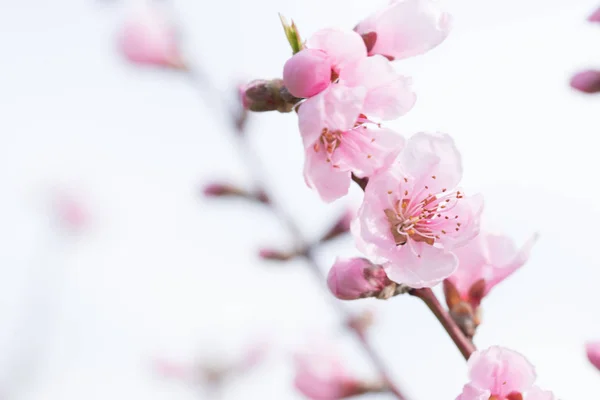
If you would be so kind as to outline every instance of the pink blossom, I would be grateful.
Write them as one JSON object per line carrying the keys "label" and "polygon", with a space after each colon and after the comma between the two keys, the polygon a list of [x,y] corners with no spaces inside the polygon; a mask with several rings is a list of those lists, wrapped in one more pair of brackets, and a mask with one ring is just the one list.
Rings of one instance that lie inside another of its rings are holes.
{"label": "pink blossom", "polygon": [[346,194],[350,185],[352,171],[359,176],[368,176],[389,164],[403,147],[404,139],[390,129],[380,128],[371,124],[357,124],[366,94],[365,88],[351,88],[340,85],[335,85],[304,102],[298,111],[300,129],[305,149],[305,159],[304,174],[307,185],[315,189],[324,201],[330,202]]}
{"label": "pink blossom", "polygon": [[463,300],[469,302],[475,309],[483,297],[487,295],[492,288],[505,279],[522,266],[527,260],[531,250],[539,235],[533,235],[519,250],[508,236],[483,232],[467,244],[454,250],[455,254],[458,258],[458,269],[447,279],[454,286]]}
{"label": "pink blossom", "polygon": [[295,370],[295,377],[294,382],[295,386],[302,394],[311,399],[316,400],[334,400],[341,399],[361,393],[361,387],[360,382],[350,375],[346,370],[341,360],[328,349],[323,346],[317,349],[313,348],[310,353],[297,353],[294,360]]}
{"label": "pink blossom", "polygon": [[389,5],[371,15],[357,25],[355,29],[365,40],[370,55],[380,54],[390,59],[401,59],[421,54],[435,47],[443,41],[450,31],[451,19],[449,14],[441,11],[433,0],[392,0]]}
{"label": "pink blossom", "polygon": [[458,396],[456,400],[554,400],[555,396],[551,392],[542,390],[533,385],[536,378],[535,369],[523,355],[508,349],[496,346],[492,346],[486,350],[474,352],[469,359],[467,364],[469,371],[470,382],[464,386],[462,394]]}
{"label": "pink blossom", "polygon": [[571,80],[570,85],[575,89],[585,93],[595,93],[600,92],[600,70],[587,70],[578,73],[573,76]]}
{"label": "pink blossom", "polygon": [[337,258],[328,275],[327,282],[330,291],[338,298],[344,300],[352,300],[372,296],[382,290],[391,283],[385,272],[381,266],[375,265],[368,260],[363,258],[357,258],[343,259]]}
{"label": "pink blossom", "polygon": [[180,53],[178,40],[175,28],[167,18],[160,8],[146,5],[137,8],[125,22],[119,38],[118,46],[121,52],[128,60],[135,63],[160,66],[180,69],[185,67]]}
{"label": "pink blossom", "polygon": [[586,344],[586,352],[588,359],[596,368],[600,370],[600,342],[589,342],[587,343]]}
{"label": "pink blossom", "polygon": [[58,221],[62,227],[72,232],[76,232],[80,231],[89,225],[90,219],[89,212],[83,200],[75,194],[66,190],[57,192],[53,200],[54,211]]}
{"label": "pink blossom", "polygon": [[463,245],[479,233],[479,218],[484,204],[480,195],[468,197],[457,186],[462,176],[461,158],[450,136],[446,134],[418,133],[409,139],[395,162],[387,169],[371,177],[365,191],[364,199],[352,228],[358,247],[375,262],[383,264],[389,279],[416,288],[433,286],[453,273],[459,261],[452,251],[456,247]]}
{"label": "pink blossom", "polygon": [[411,80],[397,73],[392,67],[389,61],[383,57],[367,57],[365,45],[359,35],[352,31],[347,32],[334,29],[325,29],[318,32],[308,40],[306,48],[295,55],[286,62],[284,69],[284,83],[289,92],[296,97],[304,98],[311,97],[333,86],[342,85],[354,88],[363,88],[365,92],[360,110],[365,115],[385,120],[394,119],[406,113],[413,107],[416,98],[410,87]]}

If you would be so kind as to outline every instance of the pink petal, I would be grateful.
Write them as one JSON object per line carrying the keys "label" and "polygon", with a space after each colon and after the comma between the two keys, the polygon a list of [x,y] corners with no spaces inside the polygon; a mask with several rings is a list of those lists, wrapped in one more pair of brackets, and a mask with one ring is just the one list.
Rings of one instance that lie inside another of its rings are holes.
{"label": "pink petal", "polygon": [[455,270],[458,263],[454,254],[421,242],[416,242],[409,240],[406,245],[397,247],[393,258],[390,258],[390,262],[383,266],[389,278],[393,281],[406,284],[411,287],[415,288],[430,287],[434,286],[452,274]]}
{"label": "pink petal", "polygon": [[590,94],[600,92],[600,71],[594,70],[589,70],[580,72],[573,76],[570,83],[573,88],[582,92]]}
{"label": "pink petal", "polygon": [[440,44],[447,36],[451,27],[451,19],[449,15],[439,9],[434,1],[428,0],[394,0],[386,7],[373,14],[358,24],[355,30],[362,35],[374,32],[378,35],[374,45],[369,51],[369,55],[379,54],[397,59],[406,58],[424,53]]}
{"label": "pink petal", "polygon": [[334,168],[331,161],[327,161],[328,157],[327,153],[322,149],[318,152],[311,148],[305,150],[306,159],[305,157],[304,174],[305,180],[308,186],[316,190],[319,195],[324,202],[331,202],[347,194],[350,186],[351,181],[350,172]]}
{"label": "pink petal", "polygon": [[122,31],[120,35],[118,44],[121,52],[126,58],[133,62],[141,64],[148,64],[178,68],[182,68],[183,64],[180,53],[175,28],[161,11],[159,8],[151,7],[148,5],[135,11],[125,23]]}
{"label": "pink petal", "polygon": [[362,59],[354,63],[348,64],[340,72],[340,83],[349,86],[361,86],[367,88],[367,94],[363,110],[364,114],[386,120],[394,119],[405,114],[412,109],[416,100],[416,95],[411,89],[411,80],[397,73],[387,59],[381,56],[375,56]]}
{"label": "pink petal", "polygon": [[524,400],[556,400],[556,396],[550,391],[545,391],[535,386],[525,394]]}
{"label": "pink petal", "polygon": [[478,388],[490,390],[492,394],[501,397],[505,396],[513,392],[519,392],[524,393],[531,389],[536,377],[535,371],[533,365],[522,355],[514,351],[504,348],[496,346],[492,346],[486,350],[476,352],[472,354],[468,361],[469,374],[472,385]]}
{"label": "pink petal", "polygon": [[489,400],[491,394],[489,390],[482,389],[475,387],[470,384],[468,384],[463,387],[463,392],[458,396],[456,400]]}
{"label": "pink petal", "polygon": [[484,277],[484,271],[487,266],[485,235],[480,234],[465,245],[454,249],[453,253],[457,256],[459,264],[457,270],[448,278],[454,285],[462,296],[466,297],[472,285]]}
{"label": "pink petal", "polygon": [[537,241],[539,235],[535,234],[517,251],[512,240],[505,236],[501,235],[486,234],[485,239],[487,243],[489,258],[489,265],[492,266],[489,270],[486,276],[482,277],[486,280],[486,294],[496,285],[505,279],[517,270],[522,267],[529,257],[532,248]]}
{"label": "pink petal", "polygon": [[440,133],[427,133],[421,132],[414,135],[408,140],[405,148],[399,158],[401,168],[415,178],[422,178],[424,184],[426,183],[431,193],[438,193],[445,189],[451,190],[457,186],[462,176],[462,166],[461,157],[452,138],[448,134]]}
{"label": "pink petal", "polygon": [[329,56],[336,71],[339,71],[342,65],[351,62],[364,58],[367,54],[365,45],[360,35],[353,31],[348,31],[331,28],[318,31],[307,40],[306,44],[307,48],[323,50]]}
{"label": "pink petal", "polygon": [[586,353],[589,361],[599,370],[600,370],[600,342],[589,342],[587,343],[586,344]]}
{"label": "pink petal", "polygon": [[351,88],[340,85],[332,85],[327,89],[303,102],[298,111],[299,128],[302,136],[305,148],[312,147],[320,137],[324,128],[334,131],[346,131],[353,128],[360,114],[364,100],[365,92],[364,88]]}
{"label": "pink petal", "polygon": [[305,98],[313,96],[327,88],[331,82],[331,62],[327,54],[321,50],[309,49],[304,49],[290,58],[284,65],[283,78],[285,86],[292,95],[301,98]]}
{"label": "pink petal", "polygon": [[[480,193],[470,196],[466,196],[458,200],[454,208],[448,213],[459,217],[458,218],[453,221],[450,219],[446,230],[447,234],[441,236],[439,242],[443,244],[446,249],[454,249],[463,246],[473,239],[479,234],[481,216],[484,206],[483,197]],[[456,231],[455,221],[461,224],[458,231]]]}
{"label": "pink petal", "polygon": [[367,125],[360,126],[345,133],[341,144],[335,151],[333,157],[334,163],[341,166],[344,169],[352,170],[355,174],[361,177],[372,175],[379,170],[390,165],[399,153],[403,147],[405,142],[404,138],[399,134],[390,129]]}

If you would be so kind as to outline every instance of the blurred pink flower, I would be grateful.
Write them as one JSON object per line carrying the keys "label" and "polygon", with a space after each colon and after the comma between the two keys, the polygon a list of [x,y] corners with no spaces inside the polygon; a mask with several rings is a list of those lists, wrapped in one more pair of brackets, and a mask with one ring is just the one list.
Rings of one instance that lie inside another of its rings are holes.
{"label": "blurred pink flower", "polygon": [[600,369],[600,342],[596,341],[598,342],[590,342],[586,343],[586,352],[588,359],[592,365],[594,365],[599,371]]}
{"label": "blurred pink flower", "polygon": [[363,39],[355,32],[336,29],[324,29],[317,32],[307,40],[305,49],[292,56],[285,64],[283,74],[285,86],[293,96],[304,98],[312,96],[327,88],[335,76],[339,74],[344,65],[365,58],[367,54]]}
{"label": "blurred pink flower", "polygon": [[482,298],[487,295],[492,288],[505,279],[527,262],[531,250],[538,238],[537,234],[533,235],[519,250],[508,236],[483,232],[467,244],[454,250],[454,254],[458,257],[458,268],[447,280],[454,286],[462,300],[469,302],[474,308],[478,307]]}
{"label": "blurred pink flower", "polygon": [[447,36],[451,27],[451,19],[449,15],[438,8],[434,0],[392,0],[389,5],[374,13],[358,24],[355,29],[365,40],[370,55],[378,54],[391,59],[402,59],[424,53],[440,44]]}
{"label": "blurred pink flower", "polygon": [[469,359],[467,364],[469,371],[470,382],[464,386],[462,394],[458,396],[456,400],[554,400],[555,396],[550,391],[543,391],[533,385],[536,377],[534,367],[520,354],[509,349],[493,346],[485,350],[473,353]]}
{"label": "blurred pink flower", "polygon": [[466,243],[478,234],[480,216],[483,206],[481,195],[466,197],[457,186],[462,176],[462,167],[460,155],[450,135],[439,133],[417,133],[409,139],[395,162],[387,169],[372,176],[365,190],[364,199],[352,228],[358,248],[370,257],[374,262],[383,264],[389,279],[416,288],[433,286],[455,272],[458,261],[452,250]]}
{"label": "blurred pink flower", "polygon": [[179,48],[178,39],[175,28],[160,8],[146,4],[137,7],[125,22],[119,37],[118,45],[121,53],[130,61],[136,63],[181,69],[185,68]]}
{"label": "blurred pink flower", "polygon": [[330,270],[327,279],[327,283],[330,290],[337,298],[344,300],[352,300],[372,296],[382,290],[391,283],[385,272],[381,266],[373,264],[369,260],[362,258],[356,258],[344,259],[338,258]]}
{"label": "blurred pink flower", "polygon": [[65,191],[57,193],[54,199],[54,210],[61,226],[68,230],[73,232],[80,231],[89,224],[89,212],[81,198],[78,198],[75,194]]}
{"label": "blurred pink flower", "polygon": [[311,399],[316,400],[334,400],[341,399],[362,393],[360,382],[349,374],[346,370],[341,360],[328,349],[323,348],[318,350],[313,348],[313,352],[296,354],[294,361],[295,369],[295,377],[294,382],[295,386],[302,394]]}
{"label": "blurred pink flower", "polygon": [[573,88],[582,92],[590,94],[600,92],[600,70],[588,70],[577,73],[573,76],[570,83]]}
{"label": "blurred pink flower", "polygon": [[404,139],[394,131],[368,124],[357,125],[365,96],[365,88],[352,88],[336,85],[306,101],[298,110],[300,129],[305,149],[305,159],[304,174],[307,185],[317,191],[323,201],[330,202],[339,198],[347,193],[351,182],[351,171],[360,176],[368,176],[385,167],[392,161],[404,144]]}
{"label": "blurred pink flower", "polygon": [[600,6],[597,10],[588,17],[588,21],[591,22],[600,22]]}

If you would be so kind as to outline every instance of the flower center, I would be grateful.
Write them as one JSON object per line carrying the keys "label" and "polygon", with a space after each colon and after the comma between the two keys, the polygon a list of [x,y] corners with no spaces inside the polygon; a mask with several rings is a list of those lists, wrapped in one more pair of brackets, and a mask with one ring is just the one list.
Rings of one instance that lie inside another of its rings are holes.
{"label": "flower center", "polygon": [[[461,222],[459,220],[459,215],[450,212],[463,197],[460,191],[449,191],[443,188],[441,193],[435,194],[427,193],[429,186],[425,186],[421,191],[410,196],[408,191],[404,190],[404,196],[393,202],[394,207],[383,210],[390,225],[390,230],[398,247],[406,244],[409,239],[433,245],[442,235],[446,235],[451,228],[456,232],[460,231]],[[394,191],[388,191],[391,196]],[[408,182],[407,177],[404,182]]]}
{"label": "flower center", "polygon": [[337,147],[341,144],[342,138],[342,131],[331,131],[326,128],[323,128],[319,140],[315,143],[313,147],[317,153],[323,145],[327,153],[331,155]]}

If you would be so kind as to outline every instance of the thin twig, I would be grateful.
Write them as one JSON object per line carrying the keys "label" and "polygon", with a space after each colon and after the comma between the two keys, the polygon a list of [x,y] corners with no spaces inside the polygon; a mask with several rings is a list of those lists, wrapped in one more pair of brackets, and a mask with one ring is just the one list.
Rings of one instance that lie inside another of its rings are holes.
{"label": "thin twig", "polygon": [[[276,217],[284,226],[294,241],[294,246],[304,258],[307,266],[321,285],[327,279],[320,269],[312,252],[311,247],[304,238],[301,231],[296,223],[285,210],[271,200],[268,205]],[[357,338],[358,342],[377,370],[387,385],[390,393],[400,400],[408,399],[393,382],[381,357],[370,343],[363,329],[348,325]],[[232,135],[236,141],[238,150],[248,169],[255,185],[268,195],[268,193],[260,179],[264,176],[262,164],[253,151],[249,151],[249,144],[246,136],[231,129]],[[220,100],[223,105],[227,105],[220,92],[213,87],[206,75],[197,68],[187,68],[188,76],[205,100],[213,102]],[[352,319],[352,315],[335,298],[331,297],[333,306],[343,319],[348,322]],[[228,114],[232,111],[227,109]]]}

